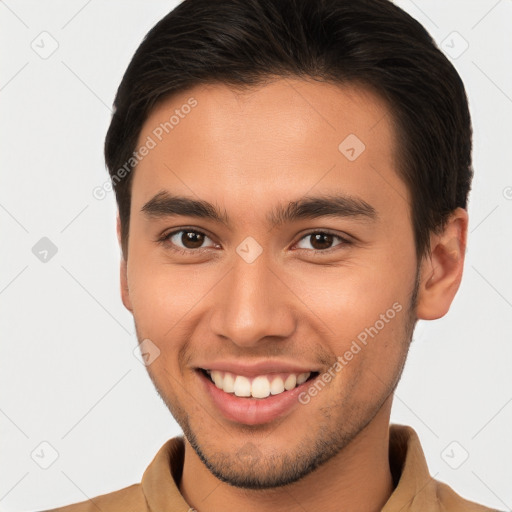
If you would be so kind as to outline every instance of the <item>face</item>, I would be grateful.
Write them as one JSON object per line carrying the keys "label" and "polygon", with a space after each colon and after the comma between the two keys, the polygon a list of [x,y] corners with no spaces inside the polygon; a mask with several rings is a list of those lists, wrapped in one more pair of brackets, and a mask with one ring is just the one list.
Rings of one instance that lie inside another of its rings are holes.
{"label": "face", "polygon": [[297,480],[337,454],[378,416],[390,399],[406,358],[415,318],[412,302],[417,269],[408,190],[397,174],[394,133],[386,104],[368,90],[302,80],[281,79],[240,93],[223,84],[195,87],[158,105],[144,124],[137,146],[152,146],[134,171],[127,260],[122,269],[123,303],[133,312],[138,338],[160,354],[148,366],[150,377],[198,455],[214,475],[234,485],[255,488],[274,487]]}

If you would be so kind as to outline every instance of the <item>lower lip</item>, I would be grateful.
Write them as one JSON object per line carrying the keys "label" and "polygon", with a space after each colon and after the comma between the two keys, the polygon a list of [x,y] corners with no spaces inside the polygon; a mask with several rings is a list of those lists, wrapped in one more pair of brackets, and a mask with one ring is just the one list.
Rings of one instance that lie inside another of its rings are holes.
{"label": "lower lip", "polygon": [[211,398],[214,404],[228,420],[248,425],[258,425],[270,422],[290,412],[300,404],[298,397],[302,391],[309,387],[311,381],[307,381],[292,390],[281,393],[277,395],[271,395],[264,399],[238,397],[232,393],[227,393],[217,387],[202,371],[198,370],[197,372],[205,388],[206,392]]}

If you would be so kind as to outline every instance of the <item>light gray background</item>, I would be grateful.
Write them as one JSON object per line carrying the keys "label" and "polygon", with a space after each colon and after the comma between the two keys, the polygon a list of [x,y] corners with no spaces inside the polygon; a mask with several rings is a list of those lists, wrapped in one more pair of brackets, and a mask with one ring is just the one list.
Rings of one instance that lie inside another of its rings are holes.
{"label": "light gray background", "polygon": [[[0,218],[2,238],[0,296],[2,342],[0,364],[0,511],[40,510],[80,501],[139,482],[145,468],[165,441],[180,432],[133,352],[137,346],[132,319],[120,302],[118,274],[119,252],[115,235],[115,202],[112,192],[103,200],[94,199],[92,189],[108,180],[101,152],[114,94],[130,58],[148,30],[177,3],[169,1],[0,1],[1,101],[1,161]],[[397,3],[420,21],[452,58],[466,85],[473,115],[475,180],[470,205],[470,232],[466,268],[461,289],[447,318],[419,325],[402,380],[396,392],[392,421],[412,425],[420,436],[432,475],[468,498],[503,510],[512,508],[512,388],[510,366],[512,359],[512,128],[512,0],[404,0]],[[31,250],[42,237],[49,237],[58,252],[43,263]],[[52,461],[52,449],[59,456],[47,470],[39,467]],[[52,55],[46,55],[56,43],[58,47]]]}

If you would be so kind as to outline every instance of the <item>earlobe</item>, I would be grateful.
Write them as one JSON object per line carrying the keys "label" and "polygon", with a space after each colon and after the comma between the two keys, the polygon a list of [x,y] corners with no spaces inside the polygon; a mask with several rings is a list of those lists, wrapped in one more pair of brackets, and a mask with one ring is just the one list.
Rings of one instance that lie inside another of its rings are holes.
{"label": "earlobe", "polygon": [[468,215],[466,210],[458,207],[450,217],[442,233],[431,235],[431,253],[422,260],[420,271],[420,284],[418,294],[417,311],[417,319],[432,320],[440,318],[447,313],[459,287],[462,277],[467,238]]}
{"label": "earlobe", "polygon": [[121,250],[120,275],[120,288],[122,301],[125,307],[132,313],[132,306],[130,298],[128,283],[127,268],[127,262],[123,253],[122,248],[121,227],[121,223],[120,218],[118,213],[117,218],[117,236],[119,245]]}

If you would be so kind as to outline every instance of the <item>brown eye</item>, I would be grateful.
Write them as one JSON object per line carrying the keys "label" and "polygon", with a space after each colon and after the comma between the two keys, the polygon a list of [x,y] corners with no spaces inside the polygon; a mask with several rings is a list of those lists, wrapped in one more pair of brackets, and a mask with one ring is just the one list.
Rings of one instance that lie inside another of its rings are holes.
{"label": "brown eye", "polygon": [[[207,235],[199,231],[188,229],[182,229],[168,234],[164,237],[164,241],[172,246],[177,250],[187,250],[192,251],[209,247],[214,247],[215,245]],[[211,241],[210,245],[204,245],[207,240]]]}
{"label": "brown eye", "polygon": [[311,244],[314,249],[321,250],[330,248],[332,245],[334,237],[332,235],[324,233],[318,233],[316,234],[309,235],[311,240]]}
{"label": "brown eye", "polygon": [[[314,251],[325,252],[330,249],[339,245],[347,245],[350,243],[340,236],[325,232],[318,231],[306,235],[298,242],[297,246],[301,249],[310,249]],[[334,243],[337,239],[338,243]]]}
{"label": "brown eye", "polygon": [[204,241],[205,237],[206,236],[201,233],[189,231],[183,231],[181,237],[181,242],[185,248],[190,249],[200,248]]}

